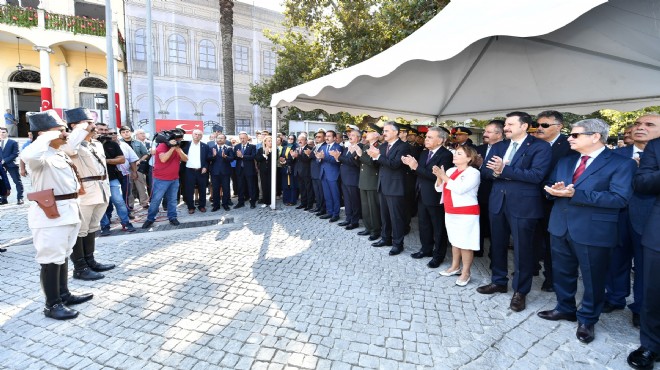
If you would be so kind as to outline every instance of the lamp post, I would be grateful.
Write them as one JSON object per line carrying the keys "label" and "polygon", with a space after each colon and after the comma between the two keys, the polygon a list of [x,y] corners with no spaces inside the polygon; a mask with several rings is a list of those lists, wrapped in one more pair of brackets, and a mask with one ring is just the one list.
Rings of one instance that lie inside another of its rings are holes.
{"label": "lamp post", "polygon": [[[94,95],[94,100],[96,107],[96,109],[100,110],[101,114],[100,115],[100,122],[103,123],[103,111],[102,106],[107,103],[107,99],[102,93],[98,93]],[[101,108],[98,107],[101,106]]]}

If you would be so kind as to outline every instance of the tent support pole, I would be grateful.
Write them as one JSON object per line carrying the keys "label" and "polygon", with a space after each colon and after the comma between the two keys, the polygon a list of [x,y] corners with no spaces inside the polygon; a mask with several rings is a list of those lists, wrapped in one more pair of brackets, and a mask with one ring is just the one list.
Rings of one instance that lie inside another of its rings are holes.
{"label": "tent support pole", "polygon": [[271,203],[270,207],[274,210],[276,209],[276,190],[277,168],[277,162],[279,159],[277,156],[277,145],[275,137],[276,130],[277,124],[277,107],[272,107],[271,128],[272,145],[271,164],[271,177],[270,188]]}

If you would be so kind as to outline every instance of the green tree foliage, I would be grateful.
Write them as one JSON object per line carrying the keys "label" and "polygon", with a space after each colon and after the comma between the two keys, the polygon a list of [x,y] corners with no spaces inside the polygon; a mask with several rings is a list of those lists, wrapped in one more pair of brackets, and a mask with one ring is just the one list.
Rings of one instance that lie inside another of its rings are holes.
{"label": "green tree foliage", "polygon": [[[450,1],[444,0],[285,0],[285,33],[277,34],[266,31],[265,35],[272,41],[278,54],[278,64],[272,78],[252,85],[250,102],[265,108],[269,106],[273,94],[359,63],[387,49],[408,36],[435,16]],[[364,117],[354,117],[347,114],[329,115],[324,113],[328,119],[343,124],[355,124],[362,125]],[[285,118],[296,119],[299,111],[291,109]]]}

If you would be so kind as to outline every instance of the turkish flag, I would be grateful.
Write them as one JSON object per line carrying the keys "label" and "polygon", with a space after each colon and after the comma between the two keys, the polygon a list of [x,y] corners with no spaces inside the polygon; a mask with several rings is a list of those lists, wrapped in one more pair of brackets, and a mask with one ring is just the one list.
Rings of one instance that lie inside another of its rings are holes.
{"label": "turkish flag", "polygon": [[188,134],[192,134],[193,130],[197,129],[203,131],[204,129],[203,125],[203,121],[199,120],[176,120],[156,119],[156,131],[169,130],[177,128],[181,128]]}

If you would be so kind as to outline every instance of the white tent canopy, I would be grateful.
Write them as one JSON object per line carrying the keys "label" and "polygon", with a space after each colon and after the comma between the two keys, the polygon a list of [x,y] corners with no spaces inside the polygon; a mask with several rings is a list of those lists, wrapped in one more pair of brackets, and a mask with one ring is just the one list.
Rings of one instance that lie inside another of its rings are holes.
{"label": "white tent canopy", "polygon": [[273,95],[271,102],[272,108],[294,106],[303,110],[322,109],[330,113],[343,112],[424,120],[488,118],[515,110],[523,110],[534,113],[548,108],[582,114],[605,108],[629,110],[660,104],[660,2],[652,0],[455,0],[424,26],[400,43],[362,63]]}

